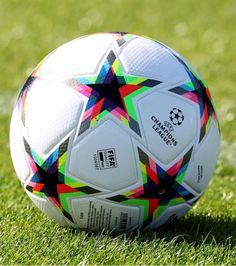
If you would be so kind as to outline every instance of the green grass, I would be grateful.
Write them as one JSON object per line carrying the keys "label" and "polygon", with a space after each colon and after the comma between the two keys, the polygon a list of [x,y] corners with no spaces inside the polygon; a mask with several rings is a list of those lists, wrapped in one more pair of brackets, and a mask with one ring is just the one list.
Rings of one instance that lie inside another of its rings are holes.
{"label": "green grass", "polygon": [[[78,1],[74,0],[62,1],[10,1],[0,0],[0,129],[0,264],[194,264],[203,265],[222,264],[227,265],[236,264],[236,157],[236,111],[235,98],[236,68],[235,64],[236,44],[235,28],[236,22],[236,0],[226,1],[218,0],[196,1],[191,0],[167,1],[138,1]],[[210,87],[215,100],[221,124],[222,142],[222,149],[214,176],[205,194],[193,209],[183,218],[172,225],[150,233],[135,232],[131,234],[111,235],[105,234],[91,234],[67,228],[61,228],[44,216],[26,196],[14,172],[9,153],[8,136],[10,115],[14,98],[19,88],[33,67],[48,53],[62,43],[78,36],[98,31],[130,31],[149,36],[170,45],[188,59],[199,71]]]}

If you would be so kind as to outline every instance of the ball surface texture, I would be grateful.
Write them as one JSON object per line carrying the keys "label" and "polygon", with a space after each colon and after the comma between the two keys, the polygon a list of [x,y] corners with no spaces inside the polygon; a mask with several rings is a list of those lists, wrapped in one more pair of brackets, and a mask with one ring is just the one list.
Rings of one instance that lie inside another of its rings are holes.
{"label": "ball surface texture", "polygon": [[209,89],[195,69],[182,57],[168,46],[153,40],[132,34],[116,32],[95,34],[78,38],[59,47],[45,58],[33,71],[20,91],[12,116],[10,130],[10,149],[15,170],[27,194],[40,210],[61,225],[90,230],[103,230],[126,231],[138,228],[153,229],[179,218],[185,214],[200,197],[208,185],[216,164],[220,139],[219,126]]}

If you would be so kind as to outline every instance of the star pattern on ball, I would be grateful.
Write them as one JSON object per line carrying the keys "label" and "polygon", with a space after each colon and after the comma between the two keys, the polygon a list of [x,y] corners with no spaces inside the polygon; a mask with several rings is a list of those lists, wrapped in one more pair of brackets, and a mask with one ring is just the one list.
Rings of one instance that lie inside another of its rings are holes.
{"label": "star pattern on ball", "polygon": [[73,223],[74,223],[68,203],[68,199],[74,197],[81,197],[85,195],[99,193],[100,191],[74,179],[74,178],[65,174],[66,170],[67,150],[69,141],[69,137],[53,151],[49,154],[47,158],[43,158],[30,146],[28,142],[24,138],[24,144],[32,174],[31,178],[26,185],[26,190],[40,197],[47,198],[54,206],[58,208],[67,219]]}
{"label": "star pattern on ball", "polygon": [[199,143],[201,142],[208,131],[212,120],[214,121],[219,130],[219,124],[213,104],[213,100],[210,93],[209,89],[205,83],[196,72],[189,67],[184,61],[170,50],[170,51],[176,58],[184,67],[190,79],[190,82],[181,85],[170,89],[169,91],[176,94],[180,95],[185,98],[195,103],[199,106],[200,122],[200,130]]}
{"label": "star pattern on ball", "polygon": [[136,38],[135,37],[135,35],[125,32],[111,32],[111,33],[115,39],[117,43],[118,46],[120,47],[132,39]]}
{"label": "star pattern on ball", "polygon": [[143,184],[135,189],[109,198],[107,199],[117,202],[134,206],[143,206],[144,211],[142,228],[145,228],[154,220],[169,206],[178,204],[183,203],[196,197],[182,185],[183,180],[192,154],[192,148],[187,151],[184,156],[180,159],[172,166],[169,169],[165,170],[149,156],[140,148],[138,146],[138,150],[140,165],[140,170],[142,174],[142,178]]}
{"label": "star pattern on ball", "polygon": [[27,79],[20,92],[16,102],[19,112],[21,116],[21,119],[24,126],[25,124],[25,113],[26,101],[27,95],[29,91],[32,86],[32,85],[36,80],[37,78],[32,75],[30,75]]}
{"label": "star pattern on ball", "polygon": [[123,69],[120,62],[116,56],[113,50],[111,50],[106,57],[102,64],[98,74],[91,76],[81,76],[75,77],[65,80],[65,83],[70,86],[83,95],[88,99],[82,119],[78,135],[80,135],[95,124],[104,117],[109,114],[113,115],[117,119],[132,130],[141,137],[141,132],[138,120],[137,112],[133,102],[134,97],[151,89],[161,83],[161,81],[126,74]]}

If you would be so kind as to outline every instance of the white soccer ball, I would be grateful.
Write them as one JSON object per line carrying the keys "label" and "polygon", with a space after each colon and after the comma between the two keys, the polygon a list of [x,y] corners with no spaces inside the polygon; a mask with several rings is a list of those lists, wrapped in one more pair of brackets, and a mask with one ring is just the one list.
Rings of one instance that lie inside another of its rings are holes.
{"label": "white soccer ball", "polygon": [[79,38],[65,44],[54,51],[39,64],[27,80],[20,93],[13,112],[10,131],[10,146],[13,163],[17,174],[26,192],[31,199],[42,211],[62,225],[92,230],[106,229],[119,231],[140,228],[151,229],[169,222],[184,215],[202,194],[210,180],[216,163],[220,140],[219,127],[209,90],[205,83],[191,65],[172,49],[156,41],[128,33],[102,33]]}

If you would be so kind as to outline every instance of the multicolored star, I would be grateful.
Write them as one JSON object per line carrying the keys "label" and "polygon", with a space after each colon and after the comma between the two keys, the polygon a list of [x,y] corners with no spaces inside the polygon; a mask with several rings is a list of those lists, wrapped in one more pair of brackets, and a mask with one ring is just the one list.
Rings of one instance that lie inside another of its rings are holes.
{"label": "multicolored star", "polygon": [[28,91],[29,91],[32,85],[37,78],[32,75],[30,75],[27,79],[18,96],[16,104],[17,104],[19,112],[20,112],[21,118],[23,125],[25,125],[25,108],[26,104],[25,104]]}
{"label": "multicolored star", "polygon": [[210,91],[206,84],[196,72],[189,66],[178,56],[171,51],[168,47],[164,46],[167,49],[173,54],[178,61],[182,64],[190,79],[190,82],[181,85],[177,87],[172,88],[168,91],[180,95],[190,100],[195,103],[199,105],[200,123],[200,131],[199,144],[203,139],[207,133],[212,120],[212,118],[219,130],[219,124],[213,104],[213,100],[211,96]]}
{"label": "multicolored star", "polygon": [[134,206],[143,206],[144,209],[143,228],[150,224],[154,220],[169,206],[185,202],[196,197],[183,186],[181,184],[185,175],[191,156],[192,152],[192,148],[180,159],[172,166],[169,169],[165,170],[158,165],[152,158],[145,153],[142,149],[138,148],[139,159],[140,163],[140,170],[142,174],[143,184],[135,189],[109,198],[108,199],[113,201]]}
{"label": "multicolored star", "polygon": [[58,208],[67,219],[74,223],[73,219],[70,213],[70,209],[68,205],[68,198],[73,197],[80,197],[88,194],[92,194],[99,193],[100,191],[76,180],[73,178],[66,175],[66,165],[67,151],[69,140],[68,138],[46,158],[42,158],[39,154],[35,152],[24,138],[24,144],[28,157],[28,161],[30,165],[31,170],[33,174],[30,180],[26,185],[26,189],[32,193],[40,197],[47,198],[51,201],[54,206]]}
{"label": "multicolored star", "polygon": [[126,43],[130,40],[135,38],[135,35],[125,32],[111,32],[111,33],[114,37],[116,41],[118,46],[120,47]]}
{"label": "multicolored star", "polygon": [[111,50],[103,63],[98,75],[77,77],[66,80],[65,83],[73,88],[80,93],[88,98],[79,132],[79,135],[95,124],[108,114],[111,114],[122,122],[140,136],[141,136],[141,132],[138,120],[136,109],[134,105],[133,98],[142,93],[161,83],[161,81],[144,78],[125,74],[122,67],[113,50]]}

